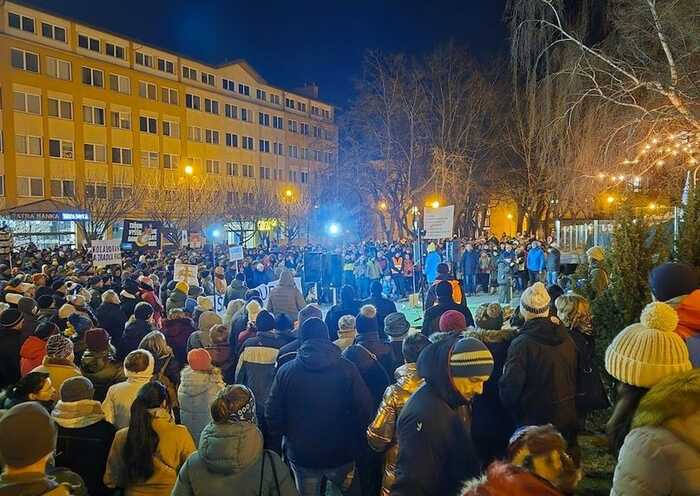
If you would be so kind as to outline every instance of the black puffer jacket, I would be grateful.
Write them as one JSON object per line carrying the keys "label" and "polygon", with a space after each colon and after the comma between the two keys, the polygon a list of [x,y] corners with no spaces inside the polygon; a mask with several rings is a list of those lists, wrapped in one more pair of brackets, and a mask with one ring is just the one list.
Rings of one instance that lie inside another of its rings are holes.
{"label": "black puffer jacket", "polygon": [[567,330],[556,316],[528,320],[521,329],[520,334],[511,344],[502,376],[499,382],[500,396],[504,406],[514,412],[517,426],[552,424],[566,437],[575,432],[577,419],[575,403],[577,359],[575,345]]}
{"label": "black puffer jacket", "polygon": [[266,407],[266,416],[269,429],[272,435],[285,435],[287,455],[294,464],[307,468],[323,469],[337,467],[354,460],[360,446],[366,444],[365,431],[373,416],[372,399],[356,367],[349,361],[341,357],[340,350],[327,339],[310,339],[301,344],[296,358],[279,369],[272,386]]}
{"label": "black puffer jacket", "polygon": [[393,356],[391,348],[388,344],[380,340],[379,335],[375,333],[359,334],[356,338],[354,343],[343,352],[343,356],[355,364],[372,395],[374,409],[376,410],[381,402],[385,390],[392,382],[389,377],[393,377]]}
{"label": "black puffer jacket", "polygon": [[440,331],[439,326],[439,322],[442,315],[449,310],[455,310],[462,313],[465,317],[467,327],[475,325],[470,309],[465,305],[455,303],[451,297],[445,300],[438,299],[436,305],[427,308],[424,315],[422,327],[422,332],[427,336]]}
{"label": "black puffer jacket", "polygon": [[391,491],[392,495],[440,496],[458,494],[462,483],[466,480],[478,476],[480,472],[479,464],[470,434],[470,425],[458,411],[466,402],[451,385],[448,368],[450,349],[459,336],[454,336],[428,346],[420,354],[417,364],[418,373],[427,383],[416,391],[405,405],[399,417],[397,431],[399,450],[396,471],[396,481]]}
{"label": "black puffer jacket", "polygon": [[138,349],[141,341],[147,334],[153,330],[150,324],[144,320],[134,319],[126,324],[125,330],[119,345],[117,348],[117,359],[122,362],[130,352]]}
{"label": "black puffer jacket", "polygon": [[96,314],[98,325],[106,330],[110,335],[112,344],[116,347],[119,346],[127,319],[127,317],[118,304],[106,302],[100,305],[97,309]]}

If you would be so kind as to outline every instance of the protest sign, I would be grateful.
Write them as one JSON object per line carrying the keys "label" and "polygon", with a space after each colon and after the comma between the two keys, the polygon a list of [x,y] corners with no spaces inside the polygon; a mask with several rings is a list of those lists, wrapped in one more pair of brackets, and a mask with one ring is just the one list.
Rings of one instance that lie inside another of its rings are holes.
{"label": "protest sign", "polygon": [[121,244],[120,240],[116,239],[110,240],[92,240],[93,266],[98,267],[110,265],[121,265],[122,261],[121,250],[120,246]]}

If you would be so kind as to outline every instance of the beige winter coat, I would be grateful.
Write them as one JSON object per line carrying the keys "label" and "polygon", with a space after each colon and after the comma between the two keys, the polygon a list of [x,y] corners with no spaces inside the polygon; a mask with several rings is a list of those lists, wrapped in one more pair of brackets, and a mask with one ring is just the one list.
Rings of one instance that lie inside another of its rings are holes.
{"label": "beige winter coat", "polygon": [[292,322],[298,320],[298,313],[305,305],[305,301],[302,294],[296,286],[291,271],[285,270],[281,273],[278,285],[271,289],[269,297],[266,305],[266,309],[277,317],[281,314],[285,314]]}

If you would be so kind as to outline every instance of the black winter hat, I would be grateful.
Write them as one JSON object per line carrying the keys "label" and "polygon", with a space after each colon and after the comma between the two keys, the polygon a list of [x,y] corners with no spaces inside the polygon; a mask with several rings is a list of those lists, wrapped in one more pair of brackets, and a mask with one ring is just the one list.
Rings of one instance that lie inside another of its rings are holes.
{"label": "black winter hat", "polygon": [[377,281],[373,281],[370,286],[370,294],[373,296],[381,296],[383,291],[382,285],[381,283]]}
{"label": "black winter hat", "polygon": [[154,313],[153,308],[148,302],[139,302],[134,309],[134,316],[136,319],[145,320],[149,319]]}
{"label": "black winter hat", "polygon": [[450,283],[446,281],[440,281],[435,288],[435,292],[438,299],[447,299],[452,297],[452,287]]}
{"label": "black winter hat", "polygon": [[139,291],[138,285],[137,281],[134,280],[129,278],[124,281],[123,285],[123,289],[128,293],[136,295]]}
{"label": "black winter hat", "polygon": [[698,274],[694,267],[683,263],[678,263],[668,262],[654,268],[650,273],[649,278],[649,283],[653,294],[657,301],[665,302],[682,295],[688,295],[698,288],[700,284]]}
{"label": "black winter hat", "polygon": [[279,331],[289,331],[293,329],[293,323],[286,314],[282,313],[277,316],[275,324],[275,328]]}
{"label": "black winter hat", "polygon": [[378,333],[378,323],[376,317],[368,317],[362,314],[356,315],[356,329],[359,334]]}
{"label": "black winter hat", "polygon": [[9,308],[0,313],[0,327],[8,329],[12,328],[19,324],[23,319],[22,313],[18,309],[14,308]]}
{"label": "black winter hat", "polygon": [[258,315],[255,322],[257,331],[265,332],[266,331],[272,331],[275,327],[275,320],[274,315],[266,310],[261,310]]}
{"label": "black winter hat", "polygon": [[54,302],[52,296],[44,294],[44,295],[39,296],[37,300],[37,305],[38,309],[49,309]]}
{"label": "black winter hat", "polygon": [[322,339],[329,340],[329,333],[328,328],[324,322],[321,319],[313,317],[306,320],[302,325],[299,331],[299,339],[301,343],[310,339]]}

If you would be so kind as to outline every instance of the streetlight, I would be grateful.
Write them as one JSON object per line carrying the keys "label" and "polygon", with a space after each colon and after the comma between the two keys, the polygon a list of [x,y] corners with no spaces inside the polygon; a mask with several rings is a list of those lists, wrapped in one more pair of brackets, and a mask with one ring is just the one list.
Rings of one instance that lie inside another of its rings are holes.
{"label": "streetlight", "polygon": [[386,202],[385,201],[381,201],[378,205],[378,208],[383,211],[386,211],[388,207]]}
{"label": "streetlight", "polygon": [[191,219],[191,177],[193,176],[194,170],[191,165],[187,164],[184,168],[184,174],[188,177],[187,181],[188,203],[187,239],[188,246],[190,246]]}
{"label": "streetlight", "polygon": [[285,202],[286,204],[286,224],[287,244],[289,247],[291,234],[290,231],[290,207],[293,200],[293,191],[289,188],[284,191]]}
{"label": "streetlight", "polygon": [[435,209],[439,208],[440,206],[440,202],[437,200],[435,200],[431,203],[431,207]]}

